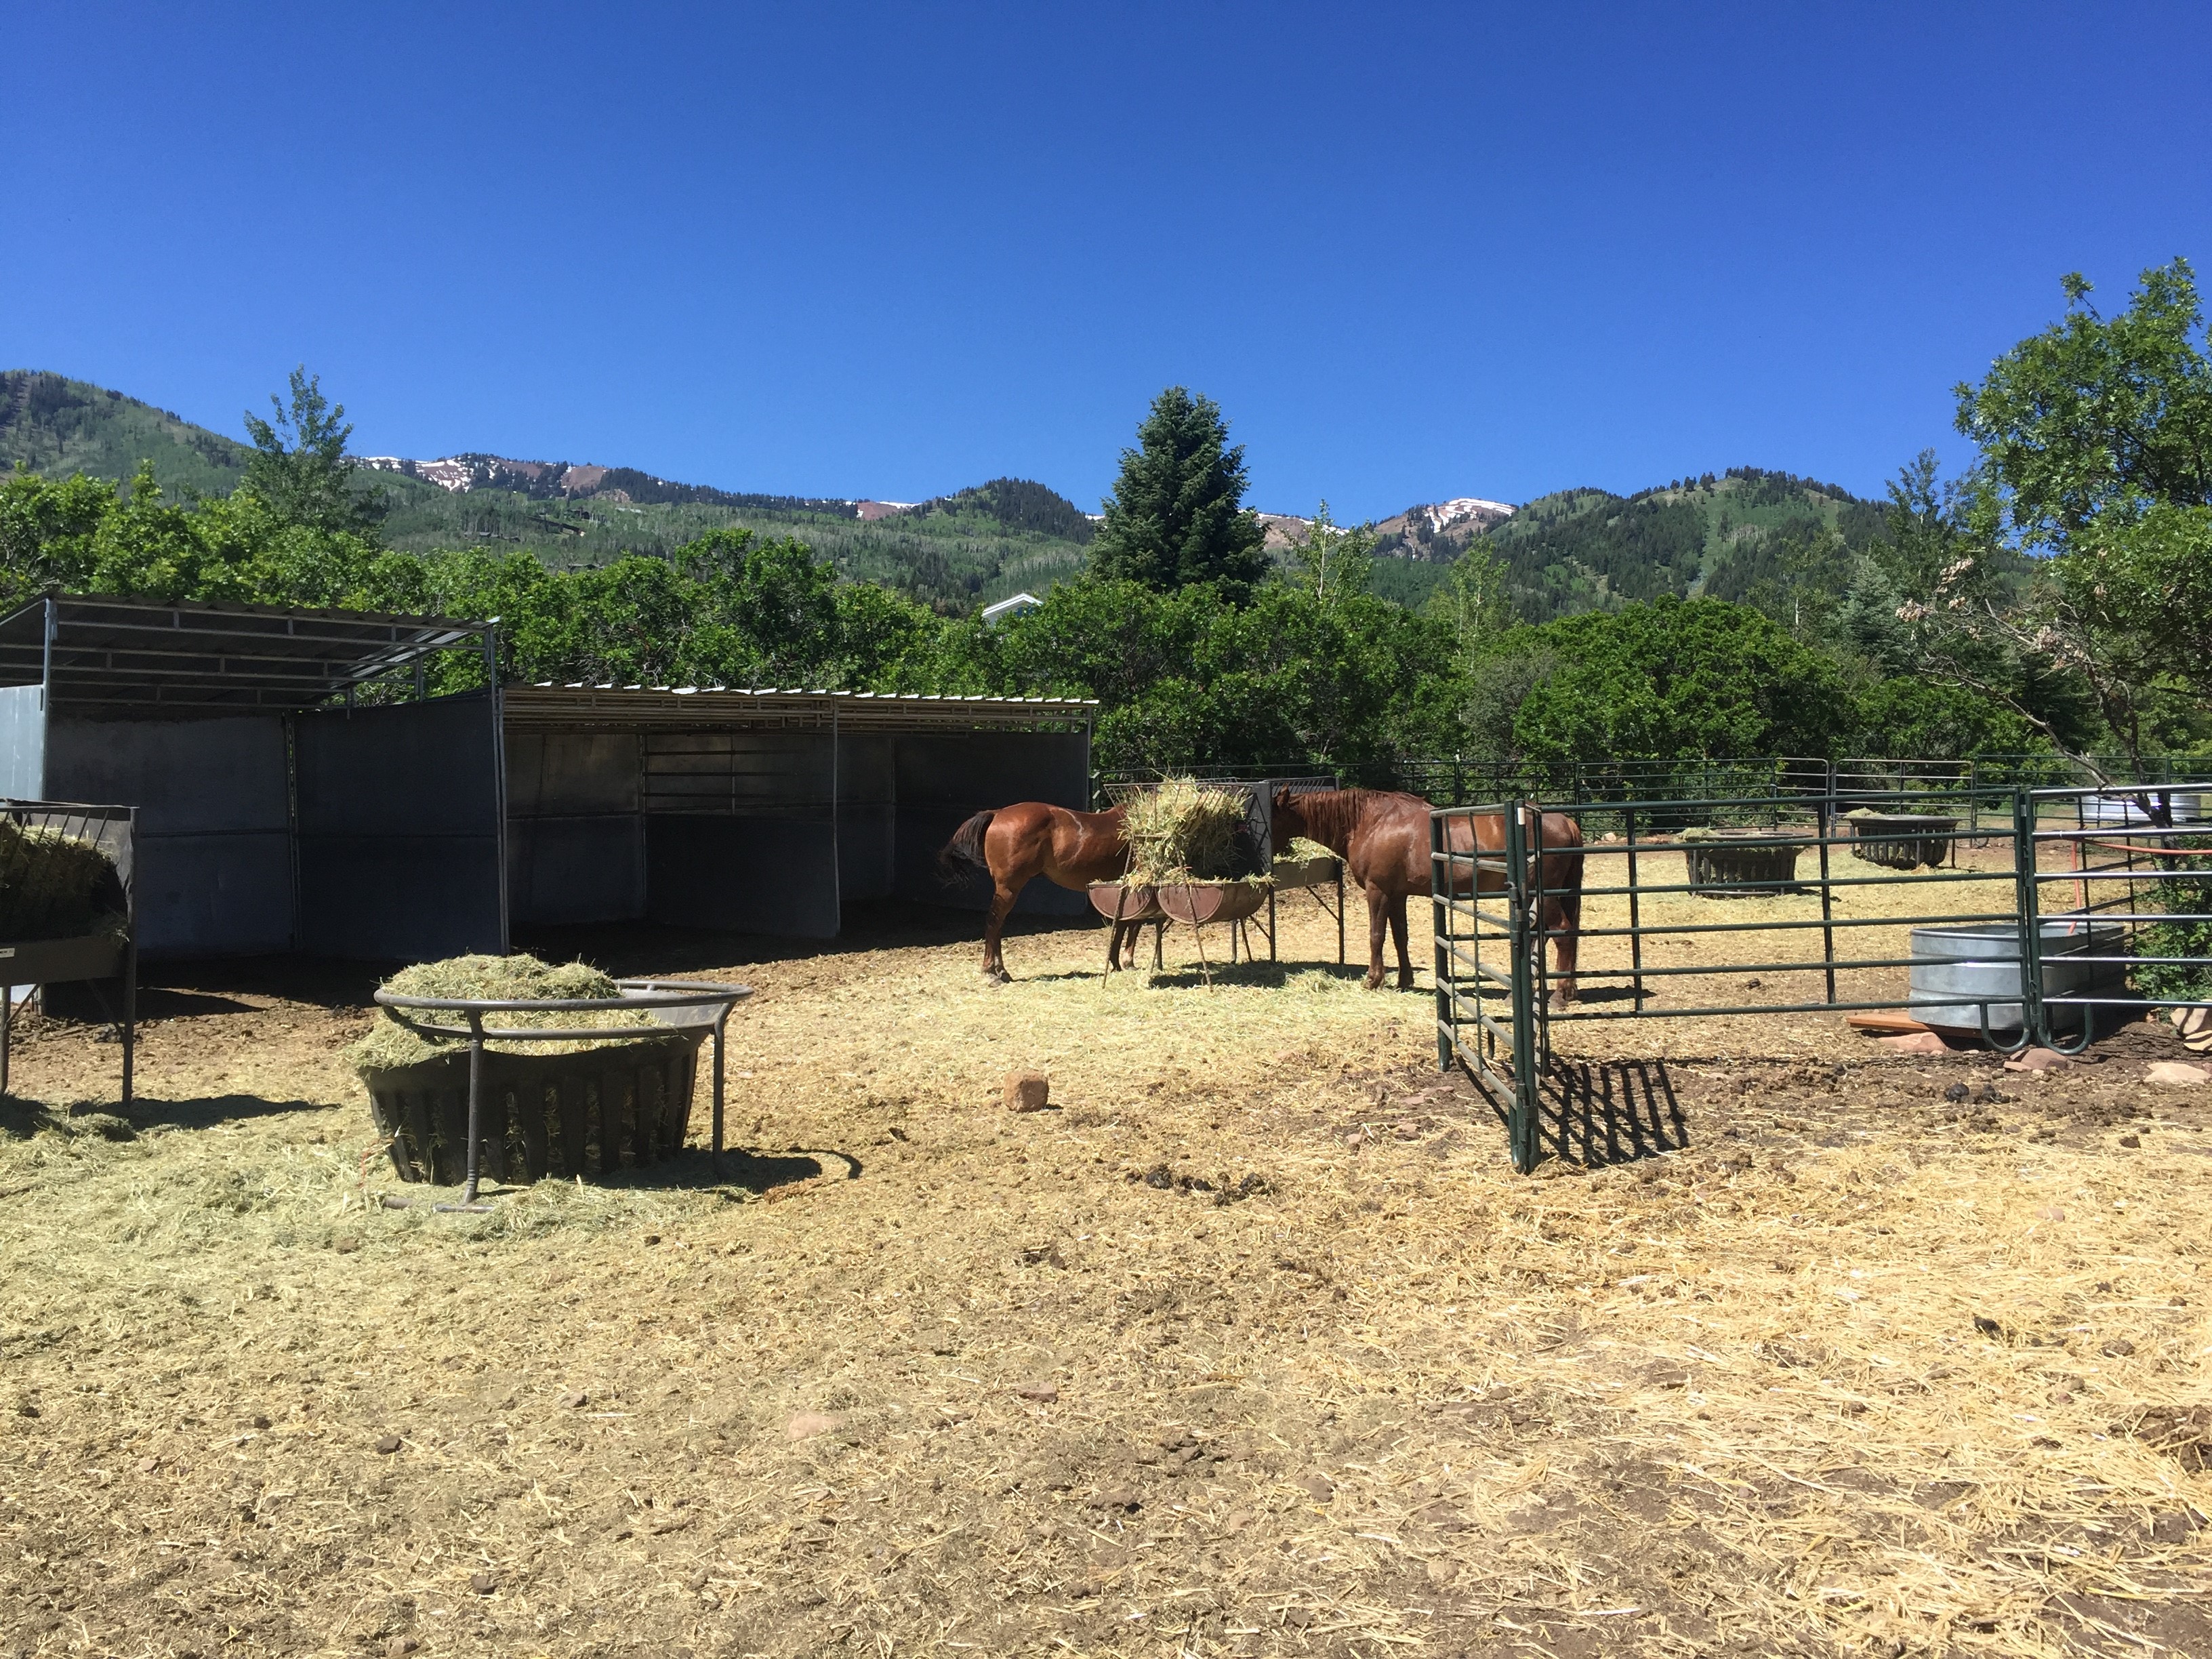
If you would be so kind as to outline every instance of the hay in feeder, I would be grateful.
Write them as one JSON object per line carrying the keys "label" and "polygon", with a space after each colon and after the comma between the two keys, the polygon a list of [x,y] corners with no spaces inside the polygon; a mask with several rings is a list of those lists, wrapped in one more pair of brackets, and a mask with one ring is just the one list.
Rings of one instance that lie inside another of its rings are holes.
{"label": "hay in feeder", "polygon": [[1294,836],[1276,856],[1276,862],[1306,863],[1324,860],[1334,860],[1338,855],[1328,847],[1304,836]]}
{"label": "hay in feeder", "polygon": [[0,817],[0,940],[13,941],[74,938],[106,932],[120,932],[124,924],[121,886],[112,860],[91,841],[51,826],[22,823],[11,817]]}
{"label": "hay in feeder", "polygon": [[1237,836],[1246,820],[1247,801],[1240,792],[1205,787],[1188,778],[1171,778],[1127,802],[1124,832],[1132,848],[1131,879],[1146,884],[1215,882],[1238,879]]}
{"label": "hay in feeder", "polygon": [[[409,967],[384,982],[384,989],[407,995],[441,998],[546,1001],[611,998],[621,994],[614,979],[581,961],[554,965],[524,953],[506,957],[469,955]],[[454,1012],[382,1010],[367,1034],[343,1051],[342,1058],[360,1071],[410,1066],[465,1046],[465,1040],[420,1033],[402,1024],[397,1013],[437,1024],[465,1024],[465,1017]],[[643,1010],[613,1009],[599,1011],[505,1012],[485,1018],[487,1024],[508,1028],[637,1028],[649,1018]],[[487,1050],[521,1053],[569,1053],[606,1044],[581,1039],[569,1046],[489,1042]]]}

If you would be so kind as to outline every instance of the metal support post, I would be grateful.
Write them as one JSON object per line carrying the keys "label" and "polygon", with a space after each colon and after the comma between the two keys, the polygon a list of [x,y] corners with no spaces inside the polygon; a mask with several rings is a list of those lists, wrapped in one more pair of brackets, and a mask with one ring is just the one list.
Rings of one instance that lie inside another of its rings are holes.
{"label": "metal support post", "polygon": [[710,1170],[714,1178],[719,1180],[725,1129],[725,1105],[726,1032],[730,1007],[725,1006],[717,1018],[714,1030],[714,1070],[712,1085],[712,1118],[710,1151]]}
{"label": "metal support post", "polygon": [[467,1016],[471,1030],[467,1114],[468,1138],[465,1165],[466,1179],[459,1204],[434,1206],[434,1210],[448,1212],[489,1212],[491,1206],[478,1202],[483,1062],[484,1041],[481,1012],[468,1010]]}
{"label": "metal support post", "polygon": [[1456,1017],[1454,997],[1456,967],[1449,957],[1453,939],[1451,896],[1456,885],[1452,867],[1443,856],[1450,846],[1447,818],[1433,812],[1430,817],[1431,860],[1432,925],[1438,1071],[1449,1071],[1453,1066]]}
{"label": "metal support post", "polygon": [[1628,901],[1633,995],[1633,1006],[1640,1011],[1646,994],[1643,974],[1642,934],[1638,888],[1636,823],[1633,804],[1624,800],[1624,817],[1627,849],[1626,859],[1628,878]]}
{"label": "metal support post", "polygon": [[1831,871],[1831,842],[1837,817],[1832,762],[1827,777],[1827,790],[1819,810],[1818,832],[1824,963],[1826,1001],[1832,1006],[1837,1000]]}
{"label": "metal support post", "polygon": [[1537,1057],[1532,1004],[1533,978],[1528,963],[1530,923],[1527,864],[1528,847],[1521,800],[1508,801],[1505,814],[1506,864],[1513,1054],[1513,1100],[1509,1116],[1509,1135],[1515,1169],[1524,1175],[1533,1171],[1536,1158]]}

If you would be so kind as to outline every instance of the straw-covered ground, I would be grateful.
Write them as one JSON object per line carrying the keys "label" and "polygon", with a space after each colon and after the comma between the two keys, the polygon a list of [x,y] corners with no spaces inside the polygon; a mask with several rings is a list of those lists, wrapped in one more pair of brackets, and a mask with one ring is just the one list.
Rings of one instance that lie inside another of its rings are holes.
{"label": "straw-covered ground", "polygon": [[[485,1218],[390,1208],[364,1097],[335,1056],[363,1027],[366,985],[266,966],[154,996],[135,1110],[112,1105],[116,1050],[80,1027],[35,1024],[19,1048],[0,1160],[0,1653],[152,1655],[1463,1654],[2212,1654],[2204,1214],[2212,1192],[2212,1091],[2148,1087],[2145,1061],[2182,1056],[2166,1027],[2127,1027],[2088,1064],[2031,1079],[1976,1058],[1897,1055],[1811,1016],[1738,1039],[1696,1027],[1579,1027],[1577,1053],[1621,1052],[1662,1031],[1671,1059],[1625,1069],[1650,1091],[1649,1158],[1514,1176],[1488,1107],[1435,1067],[1429,997],[1363,990],[1301,900],[1283,967],[1192,971],[1100,978],[1095,930],[1016,933],[1008,987],[984,984],[969,921],[878,914],[817,955],[667,933],[597,942],[605,967],[739,976],[759,988],[736,1023],[729,1179],[712,1184],[702,1153],[630,1182],[506,1192]],[[1009,1114],[1000,1079],[1030,1066],[1051,1075],[1051,1109]]]}

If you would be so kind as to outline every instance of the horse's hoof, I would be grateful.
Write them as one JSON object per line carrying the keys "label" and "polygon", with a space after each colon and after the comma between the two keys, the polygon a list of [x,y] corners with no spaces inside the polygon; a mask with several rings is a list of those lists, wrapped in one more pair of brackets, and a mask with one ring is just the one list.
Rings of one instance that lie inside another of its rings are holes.
{"label": "horse's hoof", "polygon": [[987,984],[996,986],[1011,983],[1011,975],[1002,969],[988,969],[983,970],[982,978]]}
{"label": "horse's hoof", "polygon": [[1363,988],[1370,992],[1379,989],[1382,982],[1381,976],[1369,976],[1363,981]]}

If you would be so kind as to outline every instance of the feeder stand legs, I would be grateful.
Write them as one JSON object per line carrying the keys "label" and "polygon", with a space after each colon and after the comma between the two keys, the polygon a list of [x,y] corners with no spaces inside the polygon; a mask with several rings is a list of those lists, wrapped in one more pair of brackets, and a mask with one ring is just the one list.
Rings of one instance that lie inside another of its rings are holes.
{"label": "feeder stand legs", "polygon": [[125,944],[122,993],[122,1081],[121,1097],[126,1109],[133,1101],[135,1062],[135,1032],[137,1009],[137,946],[134,934]]}
{"label": "feeder stand legs", "polygon": [[724,1007],[715,1024],[714,1036],[714,1072],[713,1079],[710,1170],[715,1179],[720,1178],[724,1127],[726,1026],[732,1004]]}
{"label": "feeder stand legs", "polygon": [[490,1206],[478,1203],[482,1080],[483,1040],[481,1013],[472,1008],[466,1012],[471,1028],[467,1118],[468,1142],[465,1158],[465,1182],[461,1201],[457,1205],[441,1205],[434,1207],[445,1212],[487,1212]]}

